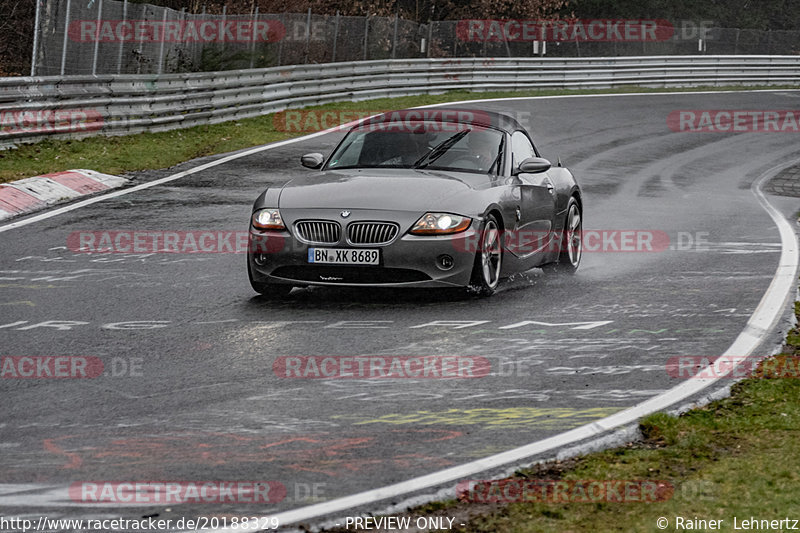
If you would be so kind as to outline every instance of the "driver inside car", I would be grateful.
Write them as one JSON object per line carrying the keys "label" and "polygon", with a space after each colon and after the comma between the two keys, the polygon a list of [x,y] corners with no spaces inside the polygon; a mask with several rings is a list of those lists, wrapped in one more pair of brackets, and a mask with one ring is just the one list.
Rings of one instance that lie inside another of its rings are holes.
{"label": "driver inside car", "polygon": [[480,135],[481,132],[477,131],[467,136],[467,140],[470,152],[474,157],[476,161],[477,169],[482,171],[489,172],[495,163],[499,153],[499,146],[493,143],[490,137],[485,135]]}
{"label": "driver inside car", "polygon": [[382,162],[381,166],[400,166],[407,167],[412,165],[430,151],[431,147],[429,143],[430,139],[436,136],[421,129],[413,132],[394,133],[392,137],[392,141],[394,148],[394,156]]}

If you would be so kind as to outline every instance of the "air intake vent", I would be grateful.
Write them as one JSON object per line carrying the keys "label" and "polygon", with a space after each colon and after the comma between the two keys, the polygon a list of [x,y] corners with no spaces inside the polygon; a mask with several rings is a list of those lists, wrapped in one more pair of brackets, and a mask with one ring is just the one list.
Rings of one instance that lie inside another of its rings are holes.
{"label": "air intake vent", "polygon": [[341,227],[337,222],[329,221],[300,221],[295,224],[295,229],[298,237],[305,242],[313,244],[335,244],[339,242],[341,235]]}
{"label": "air intake vent", "polygon": [[397,235],[399,231],[399,227],[397,224],[385,222],[354,222],[348,225],[348,240],[351,244],[364,245],[380,245],[387,244],[393,240]]}

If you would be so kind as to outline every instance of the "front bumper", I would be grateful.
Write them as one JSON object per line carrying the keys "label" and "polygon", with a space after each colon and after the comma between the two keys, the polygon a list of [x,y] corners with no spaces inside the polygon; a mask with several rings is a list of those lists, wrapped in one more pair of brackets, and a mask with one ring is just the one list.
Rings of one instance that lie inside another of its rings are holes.
{"label": "front bumper", "polygon": [[[474,264],[479,232],[473,227],[454,235],[430,236],[402,235],[390,244],[381,246],[354,246],[343,243],[335,245],[311,245],[300,241],[288,231],[272,232],[261,232],[251,228],[248,258],[252,280],[261,283],[277,283],[301,286],[312,285],[394,287],[461,287],[469,284]],[[323,248],[358,249],[381,249],[381,266],[343,265],[321,265],[308,262],[308,248]],[[442,266],[441,256],[450,256],[453,265],[447,268]]]}

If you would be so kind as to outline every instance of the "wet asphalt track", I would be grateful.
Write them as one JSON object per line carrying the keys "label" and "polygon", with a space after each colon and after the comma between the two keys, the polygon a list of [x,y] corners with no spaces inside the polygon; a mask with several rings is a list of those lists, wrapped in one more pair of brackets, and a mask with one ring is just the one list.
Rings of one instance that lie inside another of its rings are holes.
{"label": "wet asphalt track", "polygon": [[[664,371],[667,358],[678,355],[717,355],[725,351],[756,307],[777,266],[781,243],[774,224],[750,191],[750,184],[769,168],[800,157],[796,133],[713,134],[671,132],[665,117],[678,109],[799,109],[800,92],[627,96],[481,103],[474,107],[514,112],[530,128],[543,155],[574,170],[584,189],[586,230],[661,230],[682,248],[653,253],[586,253],[579,273],[574,278],[532,271],[507,281],[492,299],[475,300],[447,291],[358,290],[341,288],[297,289],[281,303],[255,297],[246,279],[244,256],[232,254],[89,255],[65,250],[68,234],[84,230],[246,230],[251,203],[262,189],[308,171],[297,164],[301,153],[330,150],[342,134],[331,134],[242,158],[170,183],[82,208],[29,226],[0,233],[0,356],[86,355],[99,357],[115,374],[88,380],[0,379],[0,514],[7,516],[89,517],[124,516],[263,515],[386,485],[538,440],[616,412],[678,384]],[[492,362],[493,375],[473,380],[309,380],[276,378],[271,367],[277,357],[292,355],[439,355],[484,356]],[[275,505],[231,504],[112,506],[104,508],[76,505],[63,489],[73,483],[88,481],[165,481],[276,480],[287,488],[287,497]],[[787,217],[797,211],[797,199],[769,197]],[[171,169],[136,175],[135,184],[174,173]],[[687,237],[707,239],[707,245],[691,246]],[[41,324],[47,321],[74,321],[58,328]],[[461,321],[448,326],[432,326],[434,321]]]}

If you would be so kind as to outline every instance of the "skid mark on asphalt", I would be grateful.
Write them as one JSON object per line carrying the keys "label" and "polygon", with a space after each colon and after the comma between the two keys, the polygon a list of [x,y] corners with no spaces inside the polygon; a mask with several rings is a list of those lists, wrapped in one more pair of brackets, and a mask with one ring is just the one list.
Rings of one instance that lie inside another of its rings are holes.
{"label": "skid mark on asphalt", "polygon": [[[688,252],[701,253],[706,253],[710,252],[724,254],[754,254],[777,253],[781,253],[781,243],[741,242],[709,242],[704,244],[702,248],[687,250]],[[768,278],[768,275],[762,275],[763,278]]]}
{"label": "skid mark on asphalt", "polygon": [[664,363],[659,364],[641,365],[608,365],[604,366],[552,367],[545,370],[548,375],[572,376],[622,375],[635,373],[650,372],[654,372],[663,373],[665,368]]}
{"label": "skid mark on asphalt", "polygon": [[[661,393],[664,389],[599,389],[595,388],[567,389],[528,389],[524,388],[480,387],[474,384],[463,386],[436,387],[435,390],[414,390],[411,386],[415,383],[369,380],[344,382],[334,380],[321,383],[320,395],[330,396],[333,401],[355,401],[373,403],[385,402],[395,404],[399,402],[414,402],[442,400],[457,403],[470,401],[491,402],[515,401],[538,402],[568,402],[574,398],[591,401],[614,402],[629,402],[631,398],[647,398]],[[307,390],[302,388],[285,389],[247,398],[249,402],[262,401],[266,402],[281,401],[303,402],[308,400]],[[665,371],[663,365],[659,369]]]}
{"label": "skid mark on asphalt", "polygon": [[[736,153],[740,146],[749,146],[749,141],[741,137],[729,137],[725,138],[715,138],[710,142],[699,145],[696,141],[687,142],[684,147],[669,146],[671,155],[663,157],[656,157],[653,163],[653,149],[643,149],[641,153],[646,154],[648,164],[636,172],[645,179],[660,176],[660,183],[663,189],[657,196],[661,196],[665,193],[673,192],[678,189],[675,179],[677,173],[686,169],[691,169],[692,174],[696,176],[701,165],[710,159],[709,152],[713,153],[717,152]],[[619,196],[637,197],[654,196],[655,190],[648,188],[648,183],[635,180],[628,180],[618,192]]]}
{"label": "skid mark on asphalt", "polygon": [[160,265],[169,264],[180,264],[190,262],[201,262],[214,260],[214,258],[199,254],[151,253],[116,253],[104,252],[70,253],[63,250],[56,255],[29,255],[16,258],[14,262],[22,262],[33,261],[47,263],[80,263],[95,266],[109,264],[156,264]]}
{"label": "skid mark on asphalt", "polygon": [[579,409],[571,408],[553,408],[513,407],[500,409],[486,408],[464,409],[450,409],[443,411],[429,411],[423,410],[407,414],[389,414],[372,418],[362,415],[333,415],[333,419],[347,420],[357,426],[375,424],[384,424],[393,426],[410,424],[419,425],[453,426],[480,425],[487,429],[527,428],[548,429],[560,429],[577,427],[595,419],[603,418],[621,410],[623,408],[612,407]]}
{"label": "skid mark on asphalt", "polygon": [[61,286],[49,284],[48,285],[34,284],[4,283],[6,284],[0,284],[0,288],[6,288],[23,289],[34,290],[51,289],[64,288],[67,286]]}
{"label": "skid mark on asphalt", "polygon": [[[660,132],[658,134],[646,136],[639,136],[629,141],[621,141],[605,146],[597,147],[592,154],[576,160],[572,167],[573,171],[581,178],[582,184],[593,185],[598,176],[605,185],[611,180],[617,184],[624,184],[625,180],[619,173],[619,161],[624,160],[628,168],[643,167],[653,160],[658,158],[659,150],[666,154],[673,153],[672,144],[665,140],[680,139],[680,133],[670,133],[666,135]],[[709,137],[704,139],[710,144],[717,141]],[[696,138],[689,146],[697,146]],[[688,135],[682,138],[688,139]]]}
{"label": "skid mark on asphalt", "polygon": [[76,270],[4,270],[0,271],[0,281],[15,281],[36,282],[40,281],[51,282],[82,281],[86,281],[92,283],[111,280],[122,279],[126,279],[135,276],[146,276],[143,274],[128,270],[112,269],[78,269]]}
{"label": "skid mark on asphalt", "polygon": [[[685,163],[681,168],[683,172],[673,174],[673,181],[677,186],[685,190],[690,186],[700,187],[705,185],[704,181],[712,182],[731,177],[738,179],[740,189],[749,189],[752,183],[752,176],[756,176],[762,173],[765,168],[764,158],[751,157],[752,144],[750,136],[741,136],[742,144],[740,150],[725,150],[725,144],[719,143],[714,145],[715,152],[704,154],[700,153],[693,159]],[[776,142],[770,148],[767,166],[772,162],[797,157],[797,145],[796,140],[779,135],[771,137],[783,141],[786,145],[778,148]],[[727,161],[727,166],[721,168],[710,165],[720,161]],[[742,160],[731,159],[729,154],[737,154]]]}

